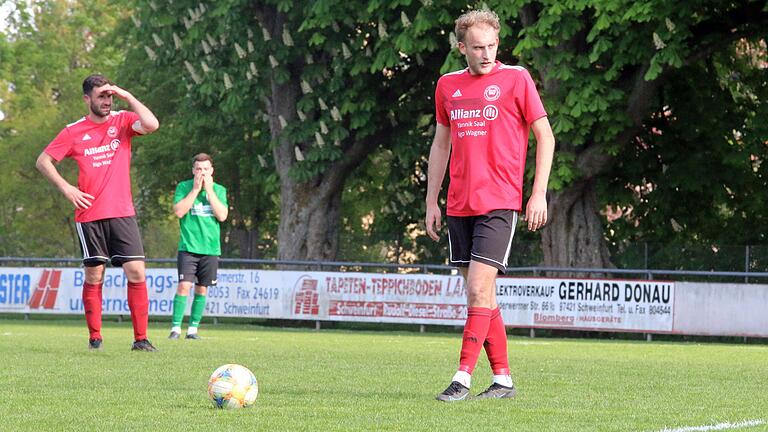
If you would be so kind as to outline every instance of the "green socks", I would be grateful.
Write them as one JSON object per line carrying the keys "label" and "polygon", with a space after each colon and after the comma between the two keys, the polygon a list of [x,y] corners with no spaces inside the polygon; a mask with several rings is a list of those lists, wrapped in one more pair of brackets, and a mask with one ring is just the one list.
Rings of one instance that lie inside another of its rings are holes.
{"label": "green socks", "polygon": [[[206,297],[205,295],[195,294],[192,303],[189,326],[196,328],[198,327],[202,318],[205,309]],[[181,328],[186,307],[187,296],[183,296],[176,294],[173,301],[172,328]]]}
{"label": "green socks", "polygon": [[174,297],[173,306],[172,323],[172,327],[180,327],[182,323],[185,310],[186,306],[187,296],[183,296],[176,294]]}
{"label": "green socks", "polygon": [[[205,295],[195,294],[192,305],[190,320],[189,326],[197,328],[199,325],[203,315],[205,307],[206,297]],[[174,318],[175,320],[175,313]]]}

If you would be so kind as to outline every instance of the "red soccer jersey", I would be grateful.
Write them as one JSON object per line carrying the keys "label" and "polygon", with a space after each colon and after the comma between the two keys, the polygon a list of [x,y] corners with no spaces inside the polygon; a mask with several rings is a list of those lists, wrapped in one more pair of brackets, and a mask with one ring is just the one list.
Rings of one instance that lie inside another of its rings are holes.
{"label": "red soccer jersey", "polygon": [[131,138],[138,134],[131,127],[138,119],[138,115],[132,112],[122,111],[116,112],[112,111],[106,122],[98,124],[86,117],[66,126],[46,148],[45,152],[58,161],[68,157],[74,159],[79,166],[78,187],[81,191],[94,195],[90,208],[75,210],[75,222],[87,222],[109,218],[126,217],[135,215],[132,199],[130,173],[131,149]]}
{"label": "red soccer jersey", "polygon": [[521,210],[524,169],[531,122],[547,115],[533,81],[527,70],[519,66],[509,66],[497,62],[492,71],[484,75],[472,75],[468,69],[445,74],[438,81],[435,94],[437,123],[451,128],[450,183],[448,193],[447,212],[448,216],[472,216],[481,215],[497,209]]}

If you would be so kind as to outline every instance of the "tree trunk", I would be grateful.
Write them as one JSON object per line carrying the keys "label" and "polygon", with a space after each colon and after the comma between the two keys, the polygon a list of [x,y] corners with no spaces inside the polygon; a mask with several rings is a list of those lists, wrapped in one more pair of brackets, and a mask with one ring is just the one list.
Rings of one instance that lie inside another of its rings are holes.
{"label": "tree trunk", "polygon": [[272,100],[270,113],[272,133],[279,143],[274,150],[277,169],[280,179],[280,215],[278,231],[278,260],[332,260],[336,257],[338,246],[338,229],[343,182],[336,177],[347,175],[330,170],[304,182],[299,182],[291,174],[291,168],[297,163],[294,145],[306,150],[308,146],[293,143],[281,134],[282,128],[278,120],[280,116],[289,121],[296,117],[296,103],[300,93],[293,80],[281,85],[273,82]]}
{"label": "tree trunk", "polygon": [[610,256],[603,232],[603,227],[597,207],[597,201],[593,181],[582,181],[574,184],[564,189],[551,194],[548,211],[550,218],[547,226],[542,233],[542,243],[545,265],[553,267],[600,268],[611,268]]}
{"label": "tree trunk", "polygon": [[338,249],[338,232],[341,196],[341,189],[335,190],[328,194],[320,193],[319,188],[303,183],[284,181],[281,190],[281,207],[278,237],[278,258],[284,260],[335,260]]}
{"label": "tree trunk", "polygon": [[[354,134],[340,144],[344,152],[343,156],[329,165],[324,171],[306,181],[299,181],[290,173],[297,163],[297,150],[302,153],[310,151],[315,142],[294,142],[283,133],[282,119],[289,123],[297,119],[296,103],[301,96],[300,77],[304,63],[292,63],[290,69],[292,78],[281,83],[273,77],[271,81],[271,97],[268,104],[271,134],[276,143],[273,153],[280,182],[280,217],[278,231],[278,260],[333,260],[337,257],[341,199],[346,178],[376,147],[388,130],[363,139],[355,139]],[[261,15],[273,34],[281,34],[286,21],[286,16],[268,7]]]}

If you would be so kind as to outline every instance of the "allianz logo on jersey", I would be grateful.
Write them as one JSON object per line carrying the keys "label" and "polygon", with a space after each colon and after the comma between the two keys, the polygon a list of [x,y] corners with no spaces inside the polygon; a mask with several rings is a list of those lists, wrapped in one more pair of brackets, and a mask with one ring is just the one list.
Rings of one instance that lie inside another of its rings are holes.
{"label": "allianz logo on jersey", "polygon": [[114,139],[108,144],[87,148],[83,151],[85,156],[90,156],[106,152],[113,151],[117,150],[120,144],[120,139]]}
{"label": "allianz logo on jersey", "polygon": [[482,109],[454,109],[450,111],[450,120],[457,120],[478,118],[482,117],[490,121],[496,119],[498,116],[498,108],[493,105],[487,105]]}
{"label": "allianz logo on jersey", "polygon": [[190,211],[191,214],[197,216],[213,216],[212,208],[209,204],[195,203]]}

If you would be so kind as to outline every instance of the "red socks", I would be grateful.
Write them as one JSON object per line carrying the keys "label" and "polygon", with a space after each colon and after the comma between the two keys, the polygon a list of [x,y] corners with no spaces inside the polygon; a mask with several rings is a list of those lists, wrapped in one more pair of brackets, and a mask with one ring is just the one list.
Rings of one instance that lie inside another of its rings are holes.
{"label": "red socks", "polygon": [[127,298],[134,330],[134,336],[135,340],[140,340],[147,339],[148,313],[148,295],[145,281],[140,282],[128,282],[127,289]]}
{"label": "red socks", "polygon": [[509,375],[510,373],[508,358],[506,333],[504,324],[499,307],[491,311],[490,323],[484,345],[490,364],[492,370],[494,375]]}
{"label": "red socks", "polygon": [[87,326],[89,330],[89,339],[102,339],[100,332],[102,325],[102,283],[90,284],[84,281],[82,293],[82,298]]}
{"label": "red socks", "polygon": [[468,307],[467,320],[464,328],[463,339],[460,357],[460,363],[459,370],[472,374],[474,368],[481,349],[488,333],[491,317],[491,309],[479,307]]}
{"label": "red socks", "polygon": [[[135,340],[146,339],[147,328],[148,324],[148,296],[145,282],[140,282],[136,283],[128,282],[127,297],[134,329],[134,334]],[[100,332],[102,325],[102,284],[90,284],[86,282],[83,285],[82,297],[86,321],[89,331],[89,339],[102,339]]]}

